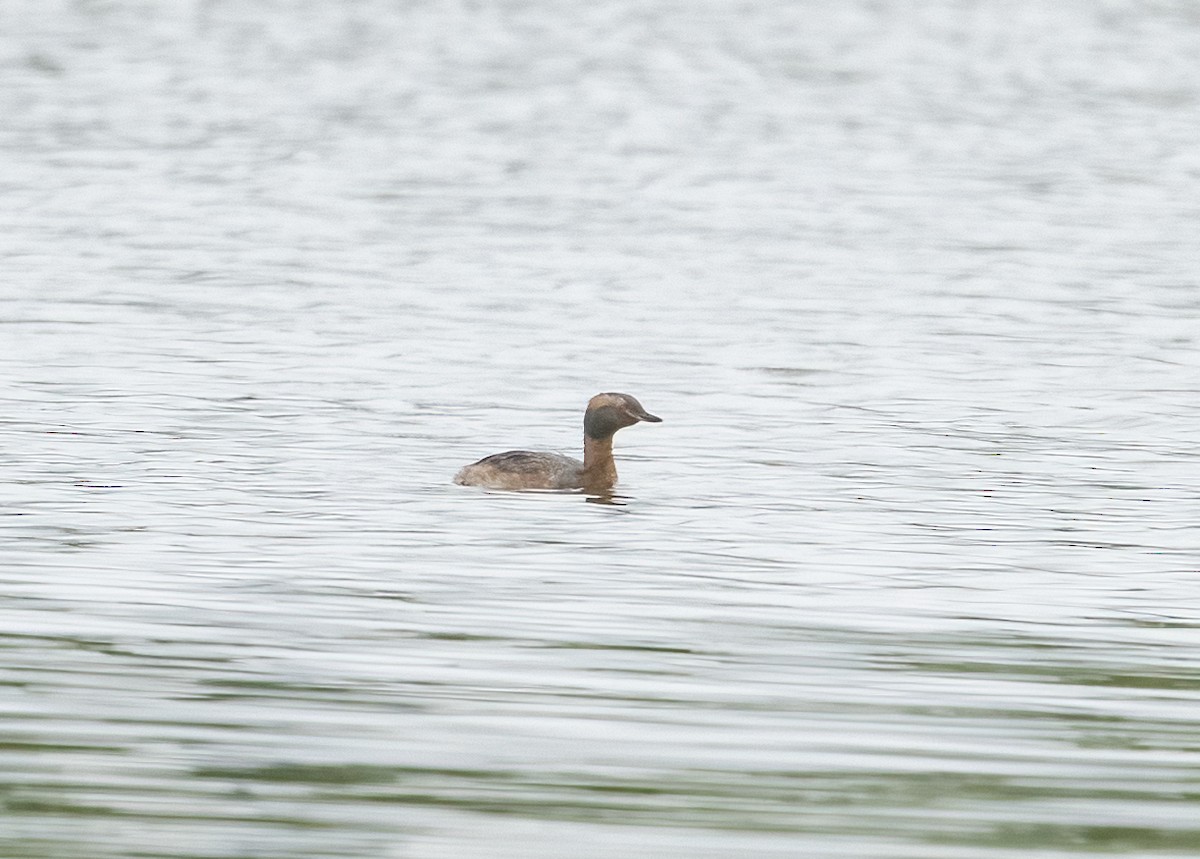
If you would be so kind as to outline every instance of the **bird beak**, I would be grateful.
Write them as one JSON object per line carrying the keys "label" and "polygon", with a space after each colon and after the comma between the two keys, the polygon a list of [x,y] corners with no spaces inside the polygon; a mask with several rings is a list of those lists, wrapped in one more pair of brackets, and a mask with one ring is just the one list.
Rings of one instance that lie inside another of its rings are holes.
{"label": "bird beak", "polygon": [[650,422],[662,422],[662,418],[649,413],[643,409],[636,411],[631,411],[630,414],[634,417],[641,421]]}

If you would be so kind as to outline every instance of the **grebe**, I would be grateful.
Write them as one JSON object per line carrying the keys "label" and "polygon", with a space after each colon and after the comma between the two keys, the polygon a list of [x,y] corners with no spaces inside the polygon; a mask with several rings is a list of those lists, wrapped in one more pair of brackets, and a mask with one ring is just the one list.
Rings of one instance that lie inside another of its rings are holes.
{"label": "grebe", "polygon": [[584,461],[554,453],[515,450],[491,455],[461,469],[453,479],[456,484],[501,489],[585,489],[596,492],[611,489],[618,479],[612,452],[612,437],[620,429],[641,421],[661,422],[661,418],[647,412],[633,396],[621,393],[601,393],[589,400],[584,417]]}

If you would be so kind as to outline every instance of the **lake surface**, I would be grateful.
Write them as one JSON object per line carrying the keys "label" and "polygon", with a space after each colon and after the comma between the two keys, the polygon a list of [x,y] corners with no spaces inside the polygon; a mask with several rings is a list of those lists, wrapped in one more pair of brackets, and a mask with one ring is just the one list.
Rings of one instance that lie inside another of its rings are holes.
{"label": "lake surface", "polygon": [[[1200,853],[1200,254],[1200,15],[1192,2],[566,2],[107,2],[14,3],[0,35],[0,855],[14,859],[797,857],[925,859],[1194,856]],[[627,390],[665,420],[618,434],[618,495],[485,492],[449,484],[460,465],[513,446],[577,452],[587,398]]]}

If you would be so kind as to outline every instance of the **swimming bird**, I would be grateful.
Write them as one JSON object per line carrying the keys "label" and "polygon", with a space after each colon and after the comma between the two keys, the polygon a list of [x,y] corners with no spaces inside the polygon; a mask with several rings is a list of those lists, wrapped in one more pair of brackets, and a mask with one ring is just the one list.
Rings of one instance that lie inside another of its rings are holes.
{"label": "swimming bird", "polygon": [[603,491],[613,488],[618,478],[612,451],[612,438],[616,431],[639,422],[661,422],[661,418],[647,412],[634,396],[621,393],[600,393],[589,401],[584,416],[584,461],[556,453],[514,450],[488,456],[459,470],[454,479],[455,484],[500,489],[585,489],[591,491]]}

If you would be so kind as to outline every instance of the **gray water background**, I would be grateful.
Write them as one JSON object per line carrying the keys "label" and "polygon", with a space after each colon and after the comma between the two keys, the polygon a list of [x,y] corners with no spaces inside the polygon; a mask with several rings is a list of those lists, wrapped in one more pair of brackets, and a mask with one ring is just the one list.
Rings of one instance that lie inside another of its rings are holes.
{"label": "gray water background", "polygon": [[[3,4],[0,59],[0,855],[17,859],[348,857],[836,857],[980,859],[1200,855],[1199,359],[1200,13],[1192,2],[794,2],[330,2],[56,2]],[[622,483],[614,505],[576,495],[489,493],[449,485],[459,465],[512,446],[578,451],[582,404],[598,390],[628,390],[665,420],[617,436]]]}

